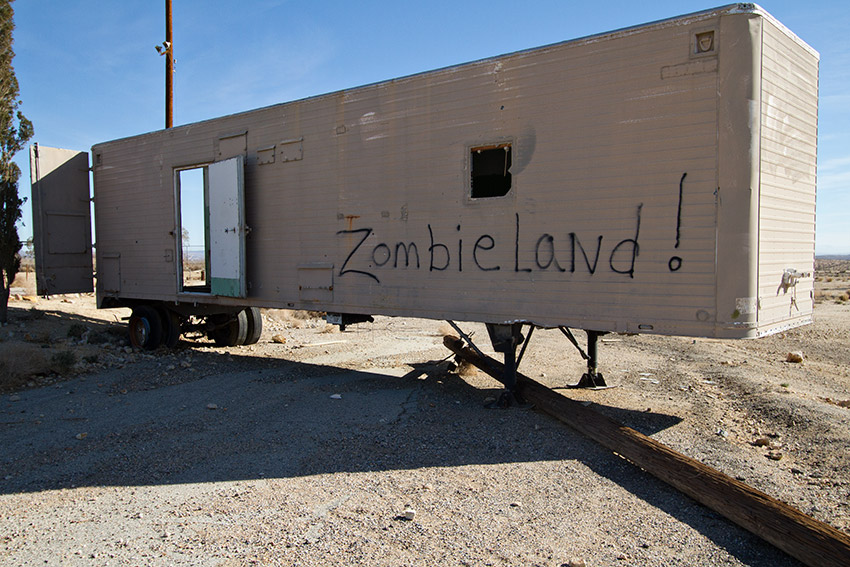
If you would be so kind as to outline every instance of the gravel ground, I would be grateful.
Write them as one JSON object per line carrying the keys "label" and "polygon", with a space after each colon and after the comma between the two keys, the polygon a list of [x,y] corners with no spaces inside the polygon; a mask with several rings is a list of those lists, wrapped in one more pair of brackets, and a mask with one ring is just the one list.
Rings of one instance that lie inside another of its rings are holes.
{"label": "gravel ground", "polygon": [[[220,349],[203,340],[183,340],[176,350],[141,354],[123,346],[121,312],[95,311],[92,297],[38,302],[12,301],[12,325],[2,328],[0,348],[37,349],[52,367],[0,398],[0,565],[419,565],[588,565],[709,565],[790,566],[798,562],[540,412],[484,409],[485,399],[499,391],[497,382],[476,371],[449,372],[442,340],[446,325],[428,320],[377,318],[376,323],[334,333],[320,320],[267,311],[262,341],[251,347]],[[850,305],[825,301],[817,306],[815,325],[756,341],[726,341],[646,336],[606,336],[600,346],[601,369],[614,389],[567,392],[597,410],[847,532],[850,526],[850,415],[850,383]],[[537,331],[519,370],[554,388],[577,380],[583,369],[579,356],[557,331]],[[74,352],[76,362],[57,375],[55,352]],[[463,324],[483,347],[489,347],[483,325]],[[803,363],[785,362],[788,352],[803,352]]]}

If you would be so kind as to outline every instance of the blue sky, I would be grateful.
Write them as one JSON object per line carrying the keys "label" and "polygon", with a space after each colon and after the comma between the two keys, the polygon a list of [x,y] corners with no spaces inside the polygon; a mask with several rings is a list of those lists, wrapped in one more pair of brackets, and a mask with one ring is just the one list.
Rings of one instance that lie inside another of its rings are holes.
{"label": "blue sky", "polygon": [[[174,124],[179,125],[287,101],[712,8],[720,4],[684,1],[641,2],[612,0],[603,3],[558,1],[510,2],[499,0],[413,3],[365,0],[361,2],[265,0],[173,0],[175,64]],[[34,143],[88,151],[92,144],[160,129],[164,126],[164,62],[153,47],[164,40],[164,0],[68,0],[58,1],[16,0],[15,66],[21,90],[22,110],[35,125]],[[846,3],[834,1],[811,3],[781,0],[760,4],[821,54],[820,79],[817,254],[850,254],[850,24]],[[15,159],[22,169],[21,194],[29,197],[29,158],[22,151]],[[22,241],[32,234],[28,203],[20,232]]]}

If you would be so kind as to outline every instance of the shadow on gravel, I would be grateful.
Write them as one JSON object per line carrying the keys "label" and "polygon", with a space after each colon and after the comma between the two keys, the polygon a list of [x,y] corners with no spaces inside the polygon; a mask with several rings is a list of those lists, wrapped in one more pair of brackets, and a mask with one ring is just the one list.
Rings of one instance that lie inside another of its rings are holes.
{"label": "shadow on gravel", "polygon": [[[175,353],[148,357],[133,365],[51,387],[21,392],[19,400],[0,399],[1,495],[87,486],[168,485],[436,467],[571,460],[577,461],[705,535],[749,566],[788,564],[788,557],[639,470],[607,450],[536,411],[483,409],[483,398],[492,392],[472,387],[437,362],[415,365],[406,375],[395,369],[370,372],[266,358],[237,356],[204,349],[184,349]],[[677,417],[611,408],[598,409],[648,435],[677,423]]]}
{"label": "shadow on gravel", "polygon": [[78,314],[57,310],[41,309],[37,303],[28,308],[10,305],[8,309],[9,323],[15,325],[25,324],[41,321],[48,322],[50,329],[62,331],[75,324],[79,324],[94,333],[102,333],[112,336],[127,337],[126,322],[122,320],[114,313],[114,320],[110,321],[98,318],[93,318]]}

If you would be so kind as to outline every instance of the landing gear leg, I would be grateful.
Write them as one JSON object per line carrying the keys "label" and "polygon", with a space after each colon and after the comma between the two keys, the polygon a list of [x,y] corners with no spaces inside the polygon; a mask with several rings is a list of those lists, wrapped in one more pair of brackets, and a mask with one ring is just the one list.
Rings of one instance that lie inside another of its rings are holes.
{"label": "landing gear leg", "polygon": [[583,351],[570,331],[564,327],[559,328],[578,349],[587,362],[587,371],[576,384],[566,386],[569,388],[603,389],[608,387],[603,376],[598,370],[597,364],[598,356],[598,338],[607,333],[598,331],[587,330],[587,354]]}
{"label": "landing gear leg", "polygon": [[487,328],[494,350],[504,354],[504,375],[501,381],[505,386],[505,390],[501,393],[499,397],[490,407],[506,408],[511,407],[526,409],[532,407],[517,392],[517,362],[516,352],[518,345],[524,341],[521,331],[522,323],[506,324],[486,324]]}

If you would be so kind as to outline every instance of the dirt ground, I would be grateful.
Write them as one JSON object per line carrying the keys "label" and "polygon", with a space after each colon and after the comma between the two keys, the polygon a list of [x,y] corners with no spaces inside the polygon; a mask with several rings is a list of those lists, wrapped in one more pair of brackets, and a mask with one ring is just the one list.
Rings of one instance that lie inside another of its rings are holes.
{"label": "dirt ground", "polygon": [[[499,384],[475,370],[450,371],[442,338],[448,325],[435,320],[379,318],[341,333],[310,314],[265,310],[263,338],[251,347],[217,348],[204,338],[184,338],[174,351],[135,352],[126,341],[126,310],[97,311],[92,296],[33,297],[32,282],[22,274],[10,305],[11,321],[0,332],[0,565],[540,565],[707,565],[792,566],[798,562],[540,412],[485,409],[485,401],[499,392]],[[614,389],[571,392],[567,394],[675,449],[850,533],[850,261],[817,262],[815,324],[758,340],[730,341],[673,337],[608,335],[600,341],[600,369]],[[576,381],[584,369],[580,357],[558,331],[537,330],[521,365],[520,371],[554,388]],[[483,325],[463,323],[485,352],[490,350]],[[789,362],[789,353],[800,353],[803,362]]]}

